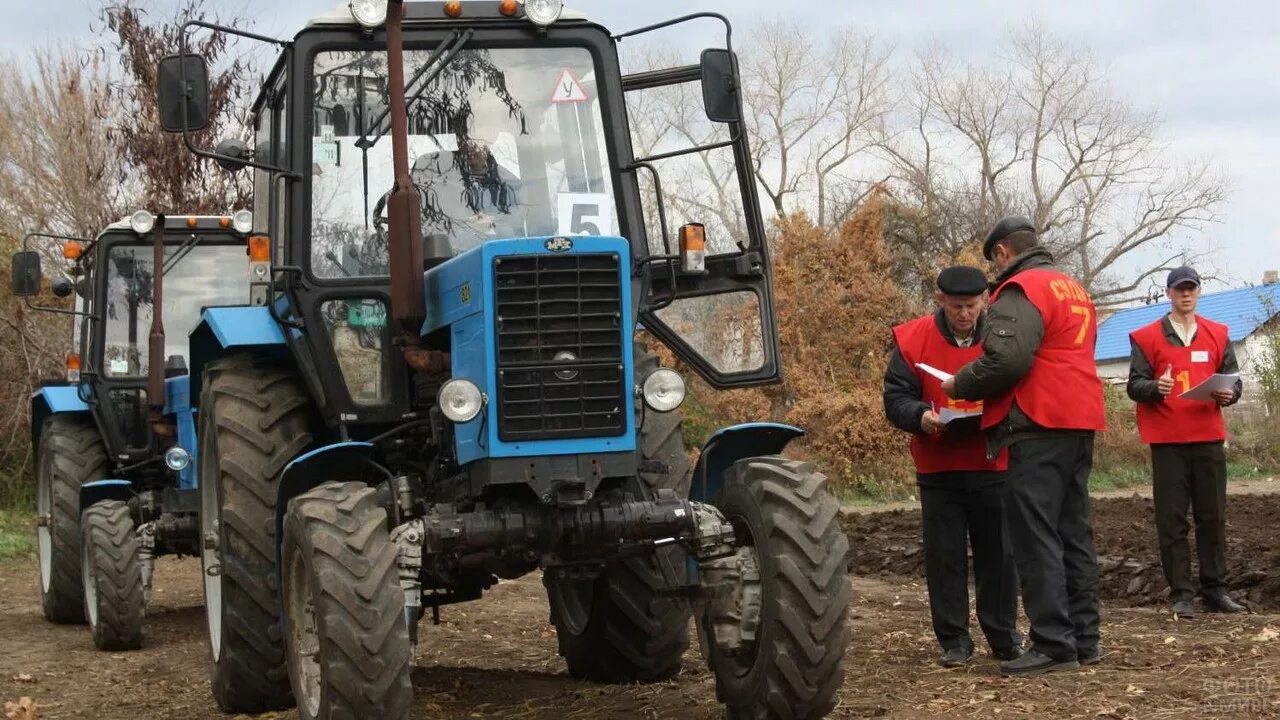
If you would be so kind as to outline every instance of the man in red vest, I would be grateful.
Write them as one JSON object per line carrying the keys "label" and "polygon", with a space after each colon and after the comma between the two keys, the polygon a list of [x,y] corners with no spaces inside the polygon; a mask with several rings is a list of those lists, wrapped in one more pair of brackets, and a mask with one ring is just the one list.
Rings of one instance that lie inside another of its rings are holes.
{"label": "man in red vest", "polygon": [[959,266],[942,270],[937,279],[939,310],[893,328],[895,347],[884,377],[885,416],[897,427],[911,434],[911,449],[920,490],[925,567],[933,629],[944,654],[939,662],[945,667],[961,667],[971,660],[974,646],[969,632],[968,547],[972,545],[978,621],[995,658],[1012,661],[1023,653],[1016,628],[1017,580],[1012,557],[1005,551],[1002,528],[1002,490],[1008,453],[987,459],[979,424],[982,402],[953,401],[941,391],[941,380],[918,367],[922,363],[951,374],[979,356],[987,278],[978,268]]}
{"label": "man in red vest", "polygon": [[1036,227],[1025,217],[1007,217],[995,225],[984,244],[983,253],[999,270],[983,337],[983,354],[942,385],[948,396],[984,401],[982,425],[987,434],[988,456],[1008,447],[1009,464],[1004,493],[1005,536],[1015,558],[1025,609],[1030,620],[1032,647],[1024,656],[1000,665],[1005,675],[1037,675],[1099,661],[1098,570],[1093,538],[1087,482],[1092,465],[1094,434],[1105,427],[1102,387],[1093,358],[1096,335],[1096,309],[1087,291],[1075,280],[1057,269],[1049,252],[1039,244]]}
{"label": "man in red vest", "polygon": [[1238,366],[1226,326],[1196,315],[1201,278],[1193,268],[1182,267],[1169,272],[1166,291],[1171,303],[1171,313],[1131,334],[1131,364],[1127,389],[1129,397],[1137,402],[1137,424],[1142,440],[1151,446],[1153,469],[1153,495],[1162,566],[1170,589],[1171,610],[1180,617],[1191,618],[1195,613],[1192,601],[1196,593],[1191,578],[1187,514],[1189,504],[1194,512],[1201,595],[1206,609],[1234,614],[1246,610],[1228,595],[1224,586],[1225,546],[1226,467],[1224,449],[1226,430],[1221,408],[1238,402],[1242,389],[1239,379],[1232,388],[1216,390],[1212,400],[1188,400],[1179,396],[1215,374],[1237,374]]}

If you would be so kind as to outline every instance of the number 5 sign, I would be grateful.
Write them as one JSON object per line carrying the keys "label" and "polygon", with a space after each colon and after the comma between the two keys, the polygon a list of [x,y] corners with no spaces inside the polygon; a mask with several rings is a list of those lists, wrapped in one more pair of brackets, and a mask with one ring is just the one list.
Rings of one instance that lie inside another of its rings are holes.
{"label": "number 5 sign", "polygon": [[558,234],[564,236],[605,236],[614,234],[612,199],[610,195],[598,193],[560,193],[557,197]]}

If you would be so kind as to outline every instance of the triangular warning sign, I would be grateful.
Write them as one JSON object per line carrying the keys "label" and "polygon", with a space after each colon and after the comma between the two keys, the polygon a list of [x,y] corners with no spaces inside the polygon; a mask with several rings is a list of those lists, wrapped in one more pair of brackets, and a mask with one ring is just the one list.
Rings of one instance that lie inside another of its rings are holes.
{"label": "triangular warning sign", "polygon": [[588,98],[586,93],[582,86],[569,69],[565,69],[557,82],[552,94],[550,102],[555,103],[577,103],[586,102]]}

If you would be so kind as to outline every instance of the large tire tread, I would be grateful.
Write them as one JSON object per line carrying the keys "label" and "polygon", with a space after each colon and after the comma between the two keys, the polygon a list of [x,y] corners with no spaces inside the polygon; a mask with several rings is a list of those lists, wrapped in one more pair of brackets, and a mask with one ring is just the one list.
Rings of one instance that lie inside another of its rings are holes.
{"label": "large tire tread", "polygon": [[46,619],[59,624],[81,624],[86,622],[81,562],[80,488],[83,484],[104,478],[107,471],[107,454],[101,436],[92,420],[88,417],[55,415],[47,420],[40,437],[40,473],[47,472],[52,487],[49,526],[51,542],[51,573],[48,591],[42,590],[42,608]]}
{"label": "large tire tread", "polygon": [[[398,581],[397,551],[388,534],[386,510],[377,503],[374,490],[363,483],[326,483],[291,500],[285,522],[285,567],[291,567],[298,552],[310,579],[319,644],[318,660],[321,670],[320,710],[317,719],[376,718],[395,720],[408,717],[412,703],[411,662],[408,631],[404,619],[404,596]],[[299,702],[303,718],[308,718],[308,710]],[[295,678],[295,694],[302,692]]]}
{"label": "large tire tread", "polygon": [[852,587],[847,576],[848,540],[839,523],[839,503],[827,489],[828,480],[809,463],[772,456],[740,460],[726,476],[726,491],[732,483],[749,493],[763,518],[765,538],[757,537],[762,585],[765,589],[759,654],[751,672],[740,680],[717,670],[717,692],[734,720],[806,720],[823,717],[834,708],[843,678],[843,659],[851,637],[846,615],[852,600]]}
{"label": "large tire tread", "polygon": [[86,584],[92,582],[96,592],[86,596],[86,605],[96,598],[96,621],[89,624],[94,643],[99,650],[110,651],[136,650],[142,646],[145,611],[145,599],[134,523],[126,503],[119,501],[102,501],[88,508],[82,517],[84,562],[92,568],[92,575],[84,578]]}
{"label": "large tire tread", "polygon": [[239,354],[217,360],[207,365],[201,407],[208,414],[201,431],[216,433],[215,445],[220,460],[218,481],[221,500],[219,521],[223,614],[221,655],[213,667],[212,687],[216,702],[227,713],[255,713],[286,708],[293,704],[285,661],[275,549],[276,495],[278,478],[285,465],[312,445],[309,401],[294,372],[255,355]]}

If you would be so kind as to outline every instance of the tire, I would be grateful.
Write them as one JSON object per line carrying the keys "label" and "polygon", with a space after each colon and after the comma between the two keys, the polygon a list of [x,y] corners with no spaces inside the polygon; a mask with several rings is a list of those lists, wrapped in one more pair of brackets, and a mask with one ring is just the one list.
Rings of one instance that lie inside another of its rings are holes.
{"label": "tire", "polygon": [[[570,675],[578,679],[609,683],[658,682],[678,674],[683,656],[689,645],[688,627],[691,614],[687,601],[660,595],[663,589],[684,578],[684,553],[678,548],[664,548],[651,557],[630,558],[608,564],[595,580],[577,580],[557,577],[551,569],[542,578],[548,594],[551,621],[557,630],[559,654],[565,658]],[[650,411],[643,413],[638,435],[640,475],[650,492],[670,487],[682,498],[688,497],[691,469],[684,446],[680,412],[660,413]],[[659,358],[637,345],[637,378],[657,366]]]}
{"label": "tire", "polygon": [[330,720],[363,718],[408,719],[412,699],[410,642],[404,615],[404,595],[398,581],[397,550],[388,533],[386,510],[375,502],[375,490],[362,483],[326,483],[291,500],[284,524],[284,588],[289,672],[300,715],[306,720]]}
{"label": "tire", "polygon": [[295,373],[254,355],[242,354],[216,360],[205,367],[199,417],[199,431],[201,553],[207,618],[212,659],[211,687],[217,705],[227,713],[258,713],[292,706],[280,616],[279,577],[276,564],[275,526],[278,476],[285,465],[312,445],[310,402]]}
{"label": "tire", "polygon": [[699,630],[703,649],[716,679],[717,695],[735,720],[805,720],[824,717],[835,705],[837,692],[843,680],[842,663],[850,638],[846,615],[853,596],[847,572],[848,540],[839,523],[839,504],[827,489],[827,479],[810,464],[773,456],[739,460],[726,474],[725,485],[714,503],[734,527],[738,538],[755,547],[760,579],[760,610],[758,635],[749,651],[730,657],[712,644],[705,617],[700,617]]}
{"label": "tire", "polygon": [[86,621],[81,563],[80,488],[84,483],[104,479],[107,468],[106,450],[100,435],[92,420],[85,416],[56,415],[45,421],[38,446],[37,485],[37,512],[45,521],[36,529],[42,605],[45,617],[54,623],[79,624]]}
{"label": "tire", "polygon": [[82,518],[82,560],[86,615],[95,645],[99,650],[110,651],[134,650],[142,647],[145,601],[134,522],[127,504],[120,501],[101,501],[87,509]]}

